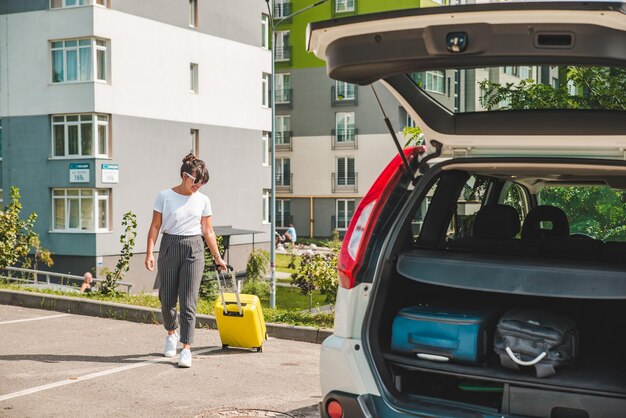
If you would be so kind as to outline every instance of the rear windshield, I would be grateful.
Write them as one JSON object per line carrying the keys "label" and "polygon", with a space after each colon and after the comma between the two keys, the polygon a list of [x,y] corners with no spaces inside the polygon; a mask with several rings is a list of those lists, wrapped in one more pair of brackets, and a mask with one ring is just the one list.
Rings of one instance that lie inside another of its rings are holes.
{"label": "rear windshield", "polygon": [[554,66],[547,65],[537,66],[525,66],[522,65],[468,69],[449,69],[410,73],[410,77],[420,89],[453,113],[492,111],[553,109],[605,110],[626,111],[626,68],[616,67]]}

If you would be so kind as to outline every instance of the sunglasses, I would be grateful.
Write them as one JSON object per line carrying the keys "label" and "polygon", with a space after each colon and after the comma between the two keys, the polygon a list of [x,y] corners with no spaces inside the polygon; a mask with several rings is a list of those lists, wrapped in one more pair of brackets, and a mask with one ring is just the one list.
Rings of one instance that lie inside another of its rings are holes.
{"label": "sunglasses", "polygon": [[194,184],[202,183],[200,184],[203,185],[207,183],[205,182],[201,182],[202,180],[201,178],[197,178],[186,172],[183,173],[192,180]]}

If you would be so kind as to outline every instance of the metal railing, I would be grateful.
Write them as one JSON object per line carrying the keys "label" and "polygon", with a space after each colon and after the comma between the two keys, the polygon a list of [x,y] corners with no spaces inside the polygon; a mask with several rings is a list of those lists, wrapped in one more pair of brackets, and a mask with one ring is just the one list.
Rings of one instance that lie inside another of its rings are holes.
{"label": "metal railing", "polygon": [[284,108],[291,109],[292,107],[292,103],[293,89],[289,88],[290,89],[277,89],[275,93],[276,93],[276,107],[286,109]]}
{"label": "metal railing", "polygon": [[[78,290],[84,279],[82,276],[38,270],[13,267],[7,267],[0,271],[0,278],[21,283],[37,285],[44,285],[52,288],[57,287],[66,288],[69,290]],[[134,287],[132,283],[118,281],[118,285],[126,287],[126,293],[130,293],[131,288]],[[104,279],[93,278],[93,282],[99,285]]]}
{"label": "metal railing", "polygon": [[334,129],[331,132],[332,139],[331,148],[332,150],[339,149],[358,149],[358,129],[354,128],[350,128],[346,129],[342,129],[338,130]]}
{"label": "metal railing", "polygon": [[[354,85],[352,88],[352,91],[340,91],[338,93],[336,86],[331,86],[331,106],[341,106],[358,105],[358,86]],[[349,93],[347,94],[341,94],[343,93]]]}
{"label": "metal railing", "polygon": [[[280,3],[276,2],[274,4],[273,17],[275,20],[284,18],[292,14],[292,3],[290,2],[284,2]],[[289,22],[292,20],[290,19],[286,19],[285,22]]]}
{"label": "metal railing", "polygon": [[293,173],[291,173],[287,176],[279,174],[276,175],[276,191],[286,193],[293,193]]}
{"label": "metal railing", "polygon": [[338,176],[337,173],[332,173],[331,176],[332,189],[332,193],[341,192],[349,192],[358,193],[358,173],[350,173],[346,176],[347,175]]}
{"label": "metal railing", "polygon": [[284,63],[290,63],[291,61],[291,53],[292,49],[291,45],[287,45],[287,46],[280,47],[276,47],[274,50],[275,57],[275,61],[277,64]]}
{"label": "metal railing", "polygon": [[277,151],[292,151],[293,147],[292,142],[292,131],[281,131],[276,133],[275,142],[275,146]]}

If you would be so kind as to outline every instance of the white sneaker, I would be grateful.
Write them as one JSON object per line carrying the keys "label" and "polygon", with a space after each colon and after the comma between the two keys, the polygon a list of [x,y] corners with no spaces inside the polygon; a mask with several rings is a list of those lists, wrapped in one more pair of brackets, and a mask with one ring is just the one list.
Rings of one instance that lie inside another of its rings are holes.
{"label": "white sneaker", "polygon": [[180,356],[178,364],[179,367],[187,368],[191,367],[192,359],[192,357],[190,349],[182,349],[180,353]]}
{"label": "white sneaker", "polygon": [[176,350],[179,339],[178,333],[174,333],[166,336],[164,355],[165,357],[169,357],[171,358],[176,356]]}

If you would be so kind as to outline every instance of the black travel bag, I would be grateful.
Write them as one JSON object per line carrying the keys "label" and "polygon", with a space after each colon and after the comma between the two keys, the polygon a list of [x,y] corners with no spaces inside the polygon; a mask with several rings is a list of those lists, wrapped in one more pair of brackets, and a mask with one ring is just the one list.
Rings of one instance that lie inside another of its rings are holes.
{"label": "black travel bag", "polygon": [[578,349],[579,337],[576,323],[572,318],[546,311],[533,309],[513,309],[506,312],[499,320],[494,338],[494,349],[500,358],[501,365],[506,368],[520,370],[520,366],[526,367],[534,366],[538,378],[544,378],[555,374],[555,368],[572,363],[576,360]]}

